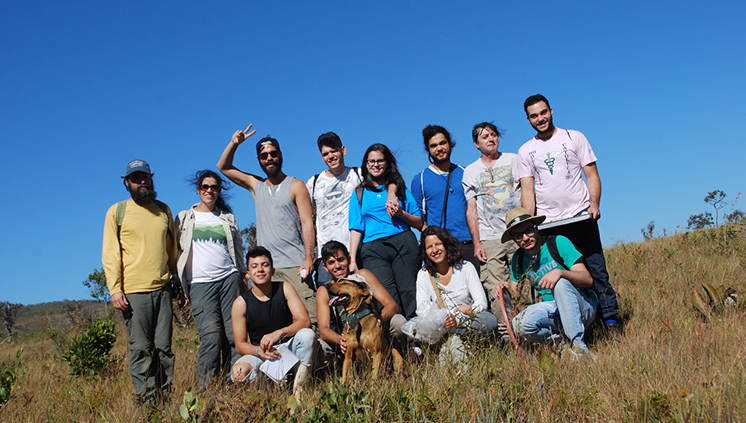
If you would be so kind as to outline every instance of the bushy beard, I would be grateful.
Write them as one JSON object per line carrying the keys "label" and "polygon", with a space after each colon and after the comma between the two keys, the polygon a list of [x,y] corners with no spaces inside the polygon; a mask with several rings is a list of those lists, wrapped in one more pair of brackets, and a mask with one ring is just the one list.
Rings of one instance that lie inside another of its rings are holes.
{"label": "bushy beard", "polygon": [[275,168],[271,169],[266,168],[264,163],[260,162],[260,166],[267,176],[270,178],[274,177],[280,173],[282,169],[282,166],[283,162],[282,157],[278,157],[276,161],[275,162]]}
{"label": "bushy beard", "polygon": [[154,187],[152,185],[143,190],[130,190],[131,197],[136,204],[143,206],[154,203],[158,193],[154,191]]}

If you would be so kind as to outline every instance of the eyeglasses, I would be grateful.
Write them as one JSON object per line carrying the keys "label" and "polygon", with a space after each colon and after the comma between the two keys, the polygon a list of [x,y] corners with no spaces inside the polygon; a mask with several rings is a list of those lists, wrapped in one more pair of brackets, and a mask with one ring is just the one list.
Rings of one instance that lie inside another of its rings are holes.
{"label": "eyeglasses", "polygon": [[279,157],[280,152],[277,150],[272,150],[274,151],[260,153],[258,157],[261,159],[259,160],[265,160],[269,157],[275,158]]}
{"label": "eyeglasses", "polygon": [[535,235],[535,228],[536,227],[532,226],[522,232],[518,233],[513,233],[511,232],[512,239],[516,242],[518,242],[522,240],[524,235],[531,237]]}
{"label": "eyeglasses", "polygon": [[219,192],[221,189],[222,188],[218,185],[213,185],[203,184],[200,186],[200,190],[204,192],[206,192],[210,189],[211,189],[215,192]]}
{"label": "eyeglasses", "polygon": [[132,183],[140,183],[152,179],[152,175],[145,172],[138,172],[140,171],[132,173],[126,178]]}
{"label": "eyeglasses", "polygon": [[387,162],[386,161],[385,159],[369,159],[368,161],[367,159],[367,164],[372,166],[373,165],[382,165]]}

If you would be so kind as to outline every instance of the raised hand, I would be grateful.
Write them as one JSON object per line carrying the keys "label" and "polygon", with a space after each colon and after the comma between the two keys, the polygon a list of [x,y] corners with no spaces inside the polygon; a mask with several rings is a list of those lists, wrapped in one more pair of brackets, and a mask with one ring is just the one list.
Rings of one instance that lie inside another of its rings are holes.
{"label": "raised hand", "polygon": [[253,124],[249,124],[247,128],[243,131],[238,130],[234,133],[232,137],[232,141],[238,145],[242,143],[247,139],[256,133],[256,130],[251,130]]}

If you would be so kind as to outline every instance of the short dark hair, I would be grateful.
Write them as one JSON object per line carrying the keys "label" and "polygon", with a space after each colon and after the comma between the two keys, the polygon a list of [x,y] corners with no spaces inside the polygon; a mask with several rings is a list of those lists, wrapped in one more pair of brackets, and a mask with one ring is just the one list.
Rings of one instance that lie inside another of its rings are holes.
{"label": "short dark hair", "polygon": [[429,143],[430,139],[439,133],[443,134],[452,149],[455,147],[455,142],[453,142],[450,133],[443,127],[439,125],[427,125],[422,131],[423,139],[425,147],[425,150],[429,152]]}
{"label": "short dark hair", "polygon": [[232,213],[231,207],[227,204],[226,199],[231,197],[224,192],[230,189],[230,185],[219,175],[215,172],[209,169],[196,171],[194,178],[190,179],[190,182],[195,185],[198,190],[199,190],[204,180],[208,177],[215,179],[221,191],[216,201],[216,207],[228,213]]}
{"label": "short dark hair", "polygon": [[346,246],[342,243],[338,241],[333,240],[328,242],[322,247],[321,252],[322,263],[324,263],[338,251],[342,251],[345,257],[348,259],[350,258],[349,252]]}
{"label": "short dark hair", "polygon": [[250,258],[254,258],[264,256],[268,258],[271,268],[274,268],[272,255],[270,251],[266,248],[262,246],[256,246],[249,249],[246,254],[246,262],[248,267]]}
{"label": "short dark hair", "polygon": [[475,125],[472,130],[472,137],[474,143],[478,143],[478,138],[481,132],[484,128],[488,128],[495,132],[499,138],[503,136],[503,132],[492,122],[482,122]]}
{"label": "short dark hair", "polygon": [[319,150],[320,150],[325,146],[330,148],[341,149],[343,145],[340,138],[336,133],[332,132],[328,132],[319,136],[317,142]]}
{"label": "short dark hair", "polygon": [[431,261],[427,255],[425,245],[427,237],[433,235],[437,236],[443,244],[446,252],[448,264],[452,267],[464,260],[464,255],[459,245],[459,241],[446,230],[438,226],[429,226],[421,233],[420,242],[419,254],[424,263],[425,268],[431,275],[435,275],[436,270],[436,265]]}
{"label": "short dark hair", "polygon": [[542,101],[545,102],[548,108],[551,108],[548,101],[544,95],[540,94],[534,94],[536,95],[529,96],[524,102],[524,111],[528,117],[528,113],[527,109],[531,106]]}

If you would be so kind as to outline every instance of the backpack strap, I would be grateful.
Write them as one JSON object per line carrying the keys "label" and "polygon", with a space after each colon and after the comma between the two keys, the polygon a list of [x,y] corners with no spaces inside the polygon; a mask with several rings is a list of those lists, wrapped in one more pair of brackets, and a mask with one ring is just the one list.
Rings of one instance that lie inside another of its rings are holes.
{"label": "backpack strap", "polygon": [[[121,228],[123,221],[126,209],[127,200],[124,200],[117,203],[117,207],[115,216],[117,225],[117,235],[119,243],[121,249]],[[166,216],[167,220],[170,220],[170,218],[166,204],[158,200],[155,200],[155,204],[161,209]],[[171,242],[174,242],[174,237],[170,228],[167,224],[167,233],[169,238]]]}
{"label": "backpack strap", "polygon": [[566,264],[563,259],[560,255],[557,248],[556,239],[556,235],[547,236],[546,243],[551,257],[562,267],[566,270],[569,270],[569,268]]}
{"label": "backpack strap", "polygon": [[424,185],[424,170],[423,170],[420,175],[421,190],[422,196],[422,209],[424,220],[424,221],[427,225],[427,212],[425,196]]}
{"label": "backpack strap", "polygon": [[320,174],[315,174],[314,177],[312,187],[311,197],[314,201],[315,203],[315,191],[317,180]]}
{"label": "backpack strap", "polygon": [[116,214],[115,215],[117,227],[117,237],[121,248],[121,235],[120,237],[122,223],[126,209],[127,200],[123,200],[118,203],[117,204]]}

